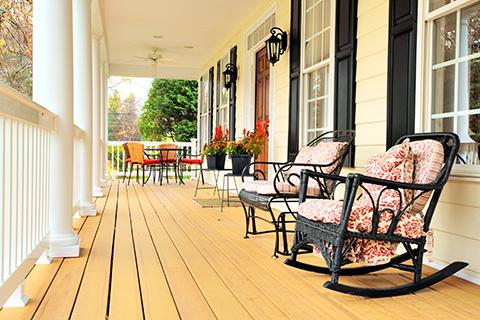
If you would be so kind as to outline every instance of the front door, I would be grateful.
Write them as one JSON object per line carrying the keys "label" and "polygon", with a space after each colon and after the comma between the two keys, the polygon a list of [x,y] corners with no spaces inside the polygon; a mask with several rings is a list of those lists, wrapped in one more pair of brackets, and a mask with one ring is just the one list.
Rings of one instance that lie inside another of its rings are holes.
{"label": "front door", "polygon": [[[256,71],[255,94],[255,125],[260,122],[262,123],[269,118],[269,94],[270,72],[270,65],[268,60],[266,47],[265,47],[256,53]],[[267,136],[267,140],[260,155],[256,159],[256,161],[268,161],[268,133]],[[263,171],[265,174],[265,179],[268,179],[268,165],[256,165],[254,169]],[[260,180],[263,177],[259,177]]]}

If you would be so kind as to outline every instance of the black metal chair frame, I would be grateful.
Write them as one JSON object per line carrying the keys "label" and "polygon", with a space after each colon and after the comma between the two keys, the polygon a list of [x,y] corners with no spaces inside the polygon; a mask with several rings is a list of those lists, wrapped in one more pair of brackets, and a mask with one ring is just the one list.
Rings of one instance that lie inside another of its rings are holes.
{"label": "black metal chair frame", "polygon": [[[354,141],[355,133],[353,130],[337,130],[323,133],[307,144],[307,146],[314,146],[321,142],[327,142],[331,141],[344,142],[349,143],[340,156],[329,164],[316,164],[294,163],[294,161],[299,152],[298,152],[289,160],[285,162],[253,162],[245,168],[242,174],[242,182],[244,182],[246,176],[253,176],[248,172],[258,164],[266,164],[272,167],[275,173],[273,181],[276,194],[272,195],[260,195],[255,192],[249,192],[243,189],[240,191],[239,196],[244,211],[246,224],[244,239],[249,238],[249,235],[256,235],[275,232],[275,242],[274,251],[272,257],[277,258],[278,254],[289,255],[287,233],[292,233],[295,231],[287,229],[287,225],[295,223],[296,213],[289,204],[298,202],[298,194],[289,194],[280,192],[277,184],[281,182],[287,182],[293,185],[292,178],[296,177],[300,180],[300,175],[288,172],[294,167],[299,167],[310,168],[315,172],[323,172],[324,169],[336,165],[332,172],[334,174],[339,174],[343,166],[344,161]],[[317,179],[320,191],[319,198],[329,198],[332,191],[332,186],[325,185],[321,179]],[[256,219],[272,224],[273,229],[258,231],[256,224]],[[274,213],[272,205],[276,203],[284,203],[288,211],[282,211],[278,213],[278,216]],[[254,169],[253,172],[254,179],[262,178],[263,180],[267,178],[264,172],[258,169]],[[270,216],[270,220],[254,214],[256,209],[268,212]],[[279,250],[280,242],[280,233],[282,237],[283,250]],[[288,215],[292,219],[287,219]]]}
{"label": "black metal chair frame", "polygon": [[[456,158],[460,142],[458,136],[452,133],[425,133],[404,136],[398,140],[397,144],[407,138],[413,141],[432,139],[440,142],[444,147],[444,165],[434,182],[427,184],[418,184],[397,182],[375,178],[356,173],[347,175],[346,177],[327,175],[309,170],[302,170],[301,177],[300,203],[307,199],[307,186],[309,178],[335,180],[335,185],[344,184],[345,188],[341,220],[339,225],[310,220],[298,214],[295,230],[295,237],[291,255],[284,263],[305,270],[326,274],[331,274],[331,280],[324,283],[324,287],[337,291],[350,294],[371,297],[397,296],[414,292],[430,286],[452,275],[469,264],[462,262],[454,262],[430,276],[422,278],[422,265],[426,242],[426,235],[415,239],[399,236],[394,232],[402,216],[421,195],[431,192],[430,201],[424,215],[424,233],[428,232],[434,211],[438,203],[443,188],[447,181]],[[351,263],[346,257],[349,247],[359,239],[383,240],[400,243],[404,246],[406,253],[396,256],[388,263],[376,266],[367,266],[344,268],[347,264]],[[413,281],[408,284],[386,288],[367,288],[350,286],[339,283],[339,275],[361,275],[385,269],[390,267],[413,273]],[[350,232],[347,227],[353,204],[360,190],[370,198],[373,208],[372,231],[368,233]],[[385,190],[393,190],[400,194],[401,190],[412,190],[414,195],[410,203],[400,204],[398,210],[384,208],[379,210],[378,205],[380,198]],[[313,244],[320,248],[322,255],[327,263],[327,267],[316,266],[297,261],[298,250],[308,244]],[[392,215],[392,220],[386,233],[378,234],[378,227],[380,215],[386,212]],[[364,186],[365,183],[385,186],[375,200]],[[332,244],[333,253],[326,252],[326,243]],[[350,240],[349,244],[345,248],[345,240]],[[411,265],[404,262],[411,261]]]}

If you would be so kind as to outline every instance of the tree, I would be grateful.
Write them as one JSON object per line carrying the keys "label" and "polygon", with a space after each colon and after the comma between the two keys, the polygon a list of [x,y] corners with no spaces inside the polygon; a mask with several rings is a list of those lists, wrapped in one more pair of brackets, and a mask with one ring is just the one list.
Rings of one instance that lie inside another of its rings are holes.
{"label": "tree", "polygon": [[197,81],[181,80],[154,79],[139,119],[139,128],[142,135],[142,139],[157,141],[169,138],[175,141],[187,141],[196,136],[197,100]]}
{"label": "tree", "polygon": [[134,94],[130,93],[126,98],[122,100],[119,91],[115,89],[109,97],[108,130],[109,134],[108,135],[110,141],[138,141],[140,137],[137,122],[137,112],[139,104]]}
{"label": "tree", "polygon": [[33,31],[32,18],[32,0],[0,0],[0,81],[6,84],[20,92],[30,97],[32,96],[32,35]]}

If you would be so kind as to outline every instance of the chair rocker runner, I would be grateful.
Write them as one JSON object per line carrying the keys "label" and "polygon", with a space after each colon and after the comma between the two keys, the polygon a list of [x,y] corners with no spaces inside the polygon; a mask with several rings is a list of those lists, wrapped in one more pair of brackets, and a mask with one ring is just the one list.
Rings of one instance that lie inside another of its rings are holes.
{"label": "chair rocker runner", "polygon": [[[291,203],[298,203],[298,194],[300,182],[300,173],[302,169],[311,169],[316,172],[339,174],[342,168],[344,160],[354,140],[355,132],[350,130],[326,132],[313,140],[304,147],[290,160],[286,162],[254,162],[245,168],[242,175],[243,189],[238,193],[244,211],[246,224],[245,238],[254,235],[275,232],[275,244],[273,258],[277,258],[278,253],[285,255],[289,255],[287,237],[287,232],[293,232],[293,230],[287,230],[287,225],[294,223],[296,213],[291,207]],[[329,181],[318,179],[311,182],[308,189],[310,195],[321,198],[328,198],[334,187]],[[260,164],[267,164],[275,173],[273,181],[267,181],[266,173],[256,168]],[[257,218],[273,225],[273,229],[258,231],[256,224]],[[276,203],[285,204],[286,210],[276,215],[271,206]],[[269,212],[270,220],[256,215],[256,209]],[[254,181],[245,181],[245,176],[251,176],[250,172],[253,166]],[[279,250],[280,234],[282,236],[283,250]],[[287,220],[289,214],[293,219]]]}
{"label": "chair rocker runner", "polygon": [[[371,297],[397,296],[414,292],[430,286],[452,275],[469,264],[462,262],[454,262],[430,276],[422,278],[422,265],[424,253],[427,248],[427,239],[430,232],[430,224],[442,190],[447,181],[456,157],[459,146],[459,137],[452,133],[426,133],[406,136],[397,141],[397,145],[384,153],[370,158],[366,164],[364,174],[350,174],[345,177],[327,175],[309,170],[302,171],[301,176],[300,203],[295,230],[295,238],[290,258],[285,261],[286,264],[302,269],[331,275],[331,280],[324,283],[324,287],[343,293]],[[360,275],[385,269],[390,267],[413,273],[413,281],[408,284],[386,288],[364,288],[345,285],[338,282],[341,275]],[[346,186],[343,201],[335,200],[333,196],[329,199],[308,199],[307,190],[308,180],[313,179],[333,179]],[[314,252],[325,259],[327,267],[314,266],[297,261],[298,250],[307,244],[315,245]],[[397,244],[402,244],[406,253],[394,257]],[[359,262],[367,265],[354,268],[343,267],[353,262]],[[362,197],[357,201],[357,191],[362,191]],[[424,212],[422,212],[429,199],[430,201]],[[412,264],[404,263],[411,260]]]}

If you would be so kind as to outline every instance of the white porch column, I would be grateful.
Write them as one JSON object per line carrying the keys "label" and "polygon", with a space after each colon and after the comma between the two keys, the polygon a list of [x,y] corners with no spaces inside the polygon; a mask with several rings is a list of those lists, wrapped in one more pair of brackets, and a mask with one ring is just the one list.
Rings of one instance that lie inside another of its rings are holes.
{"label": "white porch column", "polygon": [[105,127],[104,134],[104,139],[103,152],[104,174],[106,180],[108,177],[108,153],[107,155],[108,149],[108,108],[109,104],[108,93],[108,80],[109,76],[108,67],[108,63],[104,63],[104,68],[105,75],[104,82],[104,129]]}
{"label": "white porch column", "polygon": [[74,118],[76,122],[85,132],[85,139],[81,147],[80,154],[81,159],[80,163],[83,167],[79,190],[80,194],[79,215],[96,215],[96,206],[92,201],[93,190],[92,175],[92,85],[92,47],[91,34],[92,30],[91,23],[91,0],[73,0],[73,25],[74,71]]}
{"label": "white porch column", "polygon": [[101,158],[100,154],[101,150],[101,137],[100,133],[101,127],[101,118],[100,114],[101,110],[101,76],[100,53],[100,37],[94,35],[92,45],[92,61],[93,79],[92,83],[93,95],[93,128],[92,132],[93,174],[93,197],[103,197],[103,191],[100,184],[101,164]]}
{"label": "white porch column", "polygon": [[50,234],[49,255],[53,257],[72,257],[79,256],[79,237],[72,231],[73,175],[73,136],[74,132],[73,119],[73,67],[72,14],[72,1],[58,0],[35,1],[33,11],[34,40],[33,47],[33,99],[40,104],[57,114],[56,131],[52,138],[51,144],[50,165],[52,172],[50,179],[49,222]]}
{"label": "white porch column", "polygon": [[101,187],[106,186],[106,171],[105,150],[106,139],[105,141],[106,123],[105,113],[106,107],[105,98],[106,92],[106,88],[105,84],[106,74],[105,64],[102,62],[100,66],[100,142],[101,140],[100,149],[100,183]]}

